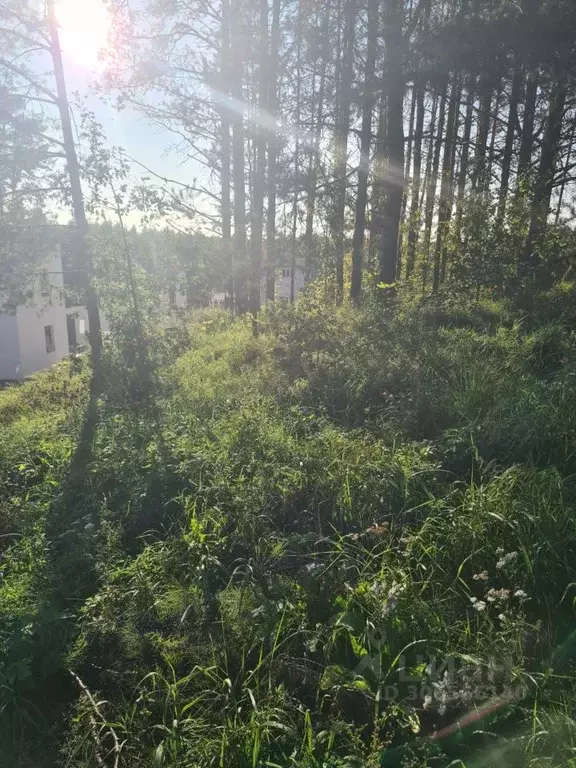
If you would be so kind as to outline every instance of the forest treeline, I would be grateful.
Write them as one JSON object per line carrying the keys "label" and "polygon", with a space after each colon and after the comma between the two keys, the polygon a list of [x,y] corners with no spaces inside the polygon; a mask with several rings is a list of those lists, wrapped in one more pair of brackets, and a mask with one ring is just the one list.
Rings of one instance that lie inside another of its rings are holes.
{"label": "forest treeline", "polygon": [[0,10],[0,82],[2,149],[0,160],[3,282],[12,290],[21,283],[28,260],[50,240],[40,226],[59,209],[71,210],[76,221],[78,261],[89,288],[93,271],[91,250],[83,245],[88,220],[102,217],[122,222],[135,213],[143,225],[200,232],[220,239],[218,268],[238,311],[259,310],[262,280],[266,280],[268,298],[274,298],[277,270],[304,259],[309,276],[325,275],[336,300],[407,280],[429,295],[443,288],[478,294],[482,289],[510,295],[522,288],[547,287],[569,274],[572,237],[575,121],[576,10],[571,0],[329,0],[190,0],[171,2],[117,0],[107,4],[113,19],[111,41],[103,56],[99,91],[108,98],[135,109],[173,141],[173,152],[190,174],[189,182],[167,178],[161,169],[108,144],[104,132],[88,108],[74,98],[72,123],[55,16],[29,3],[6,2]]}
{"label": "forest treeline", "polygon": [[[558,254],[560,241],[571,240],[565,225],[573,215],[576,7],[568,0],[503,2],[492,0],[330,0],[248,0],[212,2],[151,3],[144,14],[124,3],[118,9],[117,39],[108,82],[127,101],[177,136],[181,153],[210,168],[213,183],[197,189],[211,204],[197,204],[195,213],[221,235],[229,253],[230,288],[239,306],[259,307],[259,279],[267,274],[269,298],[273,296],[277,234],[293,239],[292,255],[307,257],[310,271],[319,260],[333,277],[336,296],[359,296],[368,276],[381,285],[414,279],[432,294],[448,283],[478,291],[483,287],[511,292],[524,283],[546,285],[564,276],[569,265]],[[313,235],[323,234],[325,246],[320,255]]]}

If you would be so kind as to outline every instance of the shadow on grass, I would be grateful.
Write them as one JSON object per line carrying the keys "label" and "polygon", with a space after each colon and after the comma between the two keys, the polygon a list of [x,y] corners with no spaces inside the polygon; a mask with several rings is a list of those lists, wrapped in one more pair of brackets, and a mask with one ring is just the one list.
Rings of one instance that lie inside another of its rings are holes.
{"label": "shadow on grass", "polygon": [[60,736],[59,727],[64,719],[63,714],[77,696],[76,686],[67,669],[66,658],[77,632],[76,611],[95,587],[96,581],[86,526],[97,526],[97,506],[91,496],[89,469],[94,457],[93,446],[99,419],[98,397],[92,391],[84,415],[77,443],[59,493],[54,499],[47,514],[45,537],[45,565],[37,571],[35,588],[39,597],[34,614],[24,615],[15,650],[23,670],[2,693],[2,744],[0,748],[0,768],[48,768],[60,766],[59,751]]}
{"label": "shadow on grass", "polygon": [[[25,679],[15,680],[9,706],[14,715],[14,726],[9,730],[11,746],[4,743],[0,748],[0,768],[60,768],[63,760],[61,750],[66,735],[63,728],[79,695],[79,690],[69,670],[69,660],[79,634],[78,613],[88,598],[98,591],[97,554],[101,509],[101,492],[94,490],[95,440],[104,415],[97,395],[93,390],[84,411],[76,445],[64,477],[47,513],[44,535],[44,564],[36,570],[34,588],[38,596],[34,612],[22,617],[22,624],[32,628],[24,644],[18,644],[26,658],[30,673]],[[144,532],[158,523],[158,510],[162,508],[162,517],[169,515],[166,501],[175,498],[178,488],[166,488],[166,468],[173,464],[169,448],[163,439],[161,414],[156,404],[150,401],[128,406],[138,410],[140,419],[153,425],[161,467],[146,468],[147,503],[128,524],[130,541],[136,542]],[[2,723],[0,737],[7,731]],[[170,476],[170,480],[177,485],[177,478]]]}

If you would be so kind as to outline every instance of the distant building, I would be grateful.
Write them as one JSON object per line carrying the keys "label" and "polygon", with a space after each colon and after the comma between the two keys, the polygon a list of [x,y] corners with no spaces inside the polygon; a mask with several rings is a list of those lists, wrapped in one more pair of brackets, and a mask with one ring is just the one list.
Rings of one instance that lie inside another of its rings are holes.
{"label": "distant building", "polygon": [[[292,268],[290,264],[286,266],[279,267],[276,273],[275,291],[277,300],[285,300],[290,301],[291,295]],[[305,277],[304,262],[302,259],[298,259],[295,266],[294,279],[294,298],[296,299],[304,287],[306,282]],[[266,301],[266,278],[263,277],[261,285],[261,304],[263,305]]]}
{"label": "distant building", "polygon": [[180,310],[187,309],[189,305],[187,294],[182,290],[177,282],[175,282],[172,287],[170,287],[162,297],[161,304],[161,308],[167,310]]}
{"label": "distant building", "polygon": [[17,306],[13,312],[0,314],[0,381],[18,380],[49,367],[83,344],[88,327],[87,313],[84,306],[67,306],[64,294],[64,279],[61,254],[59,247],[52,257],[43,263],[35,275],[32,298],[28,303]]}
{"label": "distant building", "polygon": [[[292,270],[291,266],[278,267],[276,272],[275,291],[275,296],[276,300],[290,301],[291,295],[291,276]],[[299,259],[296,264],[294,275],[294,298],[296,299],[305,286],[306,281],[305,277],[304,260]],[[211,306],[228,307],[228,295],[222,292],[212,294]],[[264,274],[261,279],[260,298],[262,307],[267,300],[266,277]]]}
{"label": "distant building", "polygon": [[[36,272],[33,289],[33,295],[27,303],[17,306],[13,312],[0,313],[0,381],[17,381],[49,367],[80,347],[86,342],[86,335],[89,330],[86,307],[74,303],[79,300],[70,299],[70,293],[79,295],[76,274],[69,264],[63,264],[61,249],[57,247],[53,256],[46,260]],[[190,305],[190,298],[182,289],[182,275],[176,275],[171,282],[171,286],[161,298],[161,308],[175,312],[186,310]],[[276,281],[276,299],[290,301],[292,275],[290,266],[278,267]],[[304,263],[298,259],[294,275],[294,293],[296,298],[305,285]],[[226,294],[213,294],[211,305],[226,306]],[[264,276],[261,285],[261,305],[266,303],[266,281]],[[101,315],[102,328],[105,332],[108,328],[105,318]]]}

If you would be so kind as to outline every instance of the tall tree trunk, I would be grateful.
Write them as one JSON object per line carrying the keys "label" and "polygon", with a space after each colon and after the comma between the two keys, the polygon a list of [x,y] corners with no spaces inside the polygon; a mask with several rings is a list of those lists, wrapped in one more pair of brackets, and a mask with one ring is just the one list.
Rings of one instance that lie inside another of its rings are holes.
{"label": "tall tree trunk", "polygon": [[298,18],[296,30],[297,43],[296,48],[296,108],[295,123],[296,131],[294,161],[294,185],[293,200],[291,246],[290,287],[290,303],[294,303],[295,299],[295,278],[297,259],[297,242],[298,208],[300,169],[300,133],[301,111],[301,44],[302,32],[301,28],[302,16],[302,0],[299,0],[298,13]]}
{"label": "tall tree trunk", "polygon": [[418,77],[415,84],[416,117],[413,144],[413,151],[414,163],[408,226],[408,242],[406,262],[406,277],[409,278],[414,270],[419,229],[419,221],[420,213],[419,204],[422,170],[422,148],[424,121],[424,96],[425,86],[423,79]]}
{"label": "tall tree trunk", "polygon": [[[267,214],[266,227],[266,297],[268,301],[275,301],[276,256],[276,205],[277,183],[277,131],[272,131],[268,144]],[[278,99],[278,60],[280,41],[280,0],[273,0],[270,40],[270,51],[268,93],[268,110],[275,120],[277,119]]]}
{"label": "tall tree trunk", "polygon": [[491,107],[492,87],[491,80],[489,75],[485,75],[482,79],[480,89],[479,109],[477,133],[476,138],[476,151],[474,161],[474,168],[472,178],[472,186],[474,190],[480,194],[485,192],[487,184],[487,149],[491,112]]}
{"label": "tall tree trunk", "polygon": [[[447,203],[447,230],[449,230],[450,224],[454,209],[456,172],[457,162],[457,139],[460,122],[460,107],[462,96],[462,81],[460,77],[459,82],[459,90],[454,121],[454,131],[452,143],[452,149],[450,161],[450,180]],[[442,246],[441,264],[440,283],[447,281],[448,269],[448,243],[445,236]]]}
{"label": "tall tree trunk", "polygon": [[304,241],[305,245],[306,265],[305,270],[306,276],[310,277],[312,270],[312,257],[314,249],[314,220],[316,203],[320,148],[324,115],[325,94],[326,86],[326,74],[328,58],[330,7],[326,5],[321,33],[322,48],[320,53],[321,67],[316,109],[316,113],[313,117],[314,129],[313,147],[310,156],[308,171],[308,183],[306,193],[306,217]]}
{"label": "tall tree trunk", "polygon": [[562,209],[563,201],[567,183],[567,179],[570,171],[570,167],[574,146],[574,141],[576,137],[576,119],[572,118],[572,127],[570,131],[568,143],[568,148],[564,165],[563,175],[560,188],[555,218],[555,225],[558,226],[560,219]]}
{"label": "tall tree trunk", "polygon": [[446,114],[447,92],[448,82],[446,77],[441,86],[441,91],[437,131],[433,154],[432,166],[427,186],[424,229],[423,252],[423,289],[427,286],[430,255],[430,248],[438,179],[443,138],[444,125]]}
{"label": "tall tree trunk", "polygon": [[[410,111],[408,123],[408,136],[406,142],[404,180],[405,178],[405,184],[400,217],[401,224],[406,221],[406,213],[408,205],[408,200],[412,183],[411,173],[412,167],[412,159],[414,143],[416,112],[416,87],[414,82],[411,89],[410,107]],[[399,279],[402,267],[401,261],[404,250],[404,241],[408,239],[408,231],[400,234],[399,249],[399,259],[397,269]]]}
{"label": "tall tree trunk", "polygon": [[80,259],[88,320],[93,373],[92,386],[93,394],[97,394],[102,387],[101,354],[102,343],[100,318],[97,295],[94,286],[94,267],[91,253],[87,241],[88,225],[85,209],[78,160],[73,136],[59,36],[54,4],[54,0],[47,0],[47,6],[50,37],[50,50],[53,63],[57,94],[58,107],[70,186],[73,212],[77,237],[77,246]]}
{"label": "tall tree trunk", "polygon": [[[260,309],[261,275],[263,250],[263,227],[264,199],[266,187],[266,136],[264,127],[259,125],[254,120],[255,140],[255,156],[252,199],[251,204],[251,229],[250,234],[251,256],[250,283],[250,311],[255,317]],[[257,83],[258,91],[258,106],[260,110],[266,110],[268,106],[268,75],[267,71],[268,63],[268,0],[260,0],[260,29],[258,79]]]}
{"label": "tall tree trunk", "polygon": [[462,224],[462,220],[468,175],[470,154],[470,144],[472,127],[476,85],[476,75],[471,75],[467,86],[466,113],[465,111],[462,141],[462,148],[458,175],[455,232],[455,239],[459,243]]}
{"label": "tall tree trunk", "polygon": [[516,64],[514,71],[511,88],[508,110],[508,117],[500,181],[499,198],[496,221],[496,229],[501,229],[505,218],[508,190],[509,186],[516,130],[518,106],[522,87],[522,70],[520,64]]}
{"label": "tall tree trunk", "polygon": [[[227,258],[229,275],[228,292],[231,309],[233,309],[234,299],[234,288],[231,235],[232,231],[231,178],[230,166],[231,162],[230,121],[228,108],[224,105],[221,109],[221,123],[220,127],[221,141],[221,171],[220,175],[221,187],[221,215],[223,244]],[[221,54],[220,77],[220,91],[224,96],[228,96],[229,60],[230,35],[229,20],[230,11],[229,6],[229,0],[222,0],[221,15]]]}
{"label": "tall tree trunk", "polygon": [[355,226],[353,240],[351,289],[350,294],[352,299],[357,299],[361,291],[362,275],[362,265],[366,225],[366,212],[371,141],[372,135],[372,116],[375,98],[375,68],[377,52],[378,24],[378,10],[379,0],[370,0],[367,14],[368,34],[364,81],[364,92],[362,100],[362,119],[360,139],[360,160],[358,170],[358,186],[355,215]]}
{"label": "tall tree trunk", "polygon": [[567,95],[567,86],[564,81],[555,83],[550,96],[549,109],[542,145],[541,156],[531,209],[531,216],[529,230],[523,253],[521,268],[524,275],[529,275],[538,265],[539,259],[536,250],[546,231],[554,180],[555,167],[557,158]]}
{"label": "tall tree trunk", "polygon": [[457,123],[457,109],[460,101],[461,87],[459,78],[455,78],[452,84],[448,112],[443,160],[436,245],[435,247],[432,292],[436,293],[444,275],[446,267],[447,250],[446,239],[450,223],[452,203],[453,165],[453,148]]}
{"label": "tall tree trunk", "polygon": [[489,191],[492,183],[493,171],[496,147],[496,138],[500,121],[499,113],[502,94],[502,80],[499,79],[495,97],[494,109],[491,118],[492,125],[490,133],[490,137],[489,148],[486,166],[486,190]]}
{"label": "tall tree trunk", "polygon": [[[406,143],[405,171],[404,174],[406,182],[409,182],[411,173],[412,159],[414,140],[417,99],[416,88],[416,84],[414,82],[411,90],[410,107],[410,113],[408,123],[408,135]],[[403,212],[405,212],[405,205],[403,205]]]}
{"label": "tall tree trunk", "polygon": [[335,200],[334,213],[335,255],[337,298],[339,302],[343,299],[344,288],[345,215],[347,179],[347,153],[353,70],[353,59],[354,35],[357,0],[347,0],[347,12],[345,16],[345,29],[342,43],[343,53],[340,89],[340,101],[336,123],[335,139],[336,143],[334,169],[335,189],[334,196]]}
{"label": "tall tree trunk", "polygon": [[519,154],[517,177],[518,183],[518,191],[520,191],[523,183],[526,179],[531,167],[534,142],[534,128],[536,103],[538,88],[538,76],[536,72],[532,72],[528,76],[525,95],[521,142]]}
{"label": "tall tree trunk", "polygon": [[403,109],[405,89],[404,61],[403,8],[402,0],[386,0],[384,6],[384,41],[386,52],[387,97],[386,104],[386,128],[388,155],[385,179],[385,191],[386,197],[382,216],[383,220],[383,229],[380,243],[379,264],[379,283],[384,284],[393,284],[397,278],[399,229],[405,184],[404,169],[404,126]]}
{"label": "tall tree trunk", "polygon": [[438,113],[439,100],[437,94],[434,94],[430,111],[430,116],[426,131],[427,135],[426,150],[426,162],[420,198],[420,210],[424,208],[431,176],[434,154],[436,124]]}
{"label": "tall tree trunk", "polygon": [[369,259],[370,265],[372,269],[379,259],[380,245],[383,227],[382,212],[384,208],[386,159],[385,160],[386,137],[385,96],[383,95],[378,111],[378,123],[376,135],[376,143],[373,166],[373,179],[371,199],[370,203],[371,207],[370,226]]}
{"label": "tall tree trunk", "polygon": [[[246,199],[245,176],[245,137],[243,112],[239,111],[234,117],[232,125],[232,172],[234,196],[234,250],[236,270],[236,307],[241,314],[247,310],[247,295],[246,276],[247,258],[246,235]],[[231,68],[230,73],[231,95],[239,105],[243,103],[242,85],[244,66],[243,52],[244,38],[240,8],[231,9]]]}

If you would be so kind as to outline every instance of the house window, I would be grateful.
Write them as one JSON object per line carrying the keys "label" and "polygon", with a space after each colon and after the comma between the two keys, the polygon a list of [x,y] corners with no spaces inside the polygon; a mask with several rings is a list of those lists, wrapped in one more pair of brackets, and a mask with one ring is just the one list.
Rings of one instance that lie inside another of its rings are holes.
{"label": "house window", "polygon": [[282,277],[285,278],[290,278],[290,268],[286,268],[282,269]]}
{"label": "house window", "polygon": [[79,321],[79,332],[82,336],[86,333],[86,323],[84,318],[80,316]]}
{"label": "house window", "polygon": [[48,325],[44,327],[46,352],[49,354],[55,352],[55,346],[54,329],[52,325]]}

